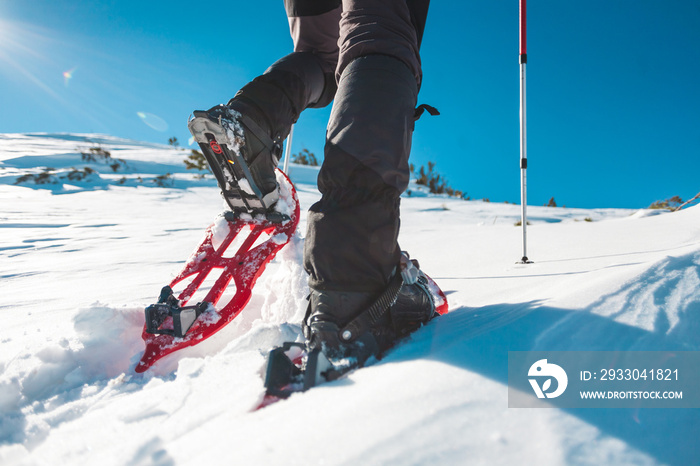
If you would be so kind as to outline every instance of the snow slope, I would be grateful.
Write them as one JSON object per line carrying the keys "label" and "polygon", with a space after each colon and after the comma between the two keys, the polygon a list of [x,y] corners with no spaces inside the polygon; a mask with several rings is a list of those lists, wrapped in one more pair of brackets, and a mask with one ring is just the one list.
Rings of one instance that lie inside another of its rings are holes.
{"label": "snow slope", "polygon": [[[529,255],[535,264],[515,264],[522,254],[518,206],[426,196],[413,186],[413,196],[403,198],[401,243],[448,294],[450,313],[430,323],[381,361],[350,376],[258,411],[252,411],[263,395],[262,374],[267,350],[285,340],[297,337],[307,291],[301,264],[305,218],[297,235],[262,276],[247,310],[221,333],[201,345],[173,355],[142,376],[132,372],[142,350],[143,309],[178,270],[223,206],[213,179],[198,179],[181,164],[188,151],[98,135],[0,134],[0,394],[0,463],[5,464],[442,464],[700,464],[700,413],[691,409],[508,409],[507,351],[519,350],[700,350],[700,205],[675,213],[606,209],[588,210],[530,207]],[[292,166],[304,212],[318,197],[312,168]],[[121,161],[115,173],[103,159],[87,163],[79,153],[99,146]],[[48,173],[50,184],[14,183],[20,175]],[[86,179],[69,179],[69,173],[84,173]]]}

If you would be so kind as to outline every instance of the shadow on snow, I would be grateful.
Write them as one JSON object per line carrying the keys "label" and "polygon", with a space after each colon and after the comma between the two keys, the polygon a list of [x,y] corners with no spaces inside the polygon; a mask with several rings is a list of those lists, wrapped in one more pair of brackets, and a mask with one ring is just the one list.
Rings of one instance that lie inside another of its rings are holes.
{"label": "shadow on snow", "polygon": [[[700,254],[696,252],[680,257],[669,257],[615,292],[603,297],[584,310],[569,310],[545,306],[538,302],[493,305],[477,309],[464,307],[452,311],[413,336],[412,344],[398,347],[384,361],[395,362],[423,358],[436,360],[480,374],[503,384],[508,385],[508,351],[700,351],[700,301],[695,283],[700,279]],[[696,440],[700,435],[700,409],[568,409],[564,411],[648,454],[660,462],[668,464],[688,464],[689,459],[700,458],[700,446]],[[643,306],[654,308],[653,331],[617,322],[613,318]],[[607,316],[600,315],[594,310],[605,310]],[[524,389],[531,391],[524,378]],[[671,319],[677,322],[672,327],[669,323]]]}

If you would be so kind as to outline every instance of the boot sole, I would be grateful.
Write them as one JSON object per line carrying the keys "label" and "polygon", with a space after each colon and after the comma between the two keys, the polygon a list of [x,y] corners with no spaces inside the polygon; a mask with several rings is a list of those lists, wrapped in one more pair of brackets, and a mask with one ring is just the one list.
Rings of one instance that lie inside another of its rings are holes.
{"label": "boot sole", "polygon": [[200,147],[221,188],[223,197],[234,212],[245,211],[255,213],[264,213],[272,208],[279,198],[278,188],[264,195],[255,182],[249,168],[236,143],[230,140],[228,133],[221,123],[210,116],[206,111],[195,111],[188,124],[188,129]]}

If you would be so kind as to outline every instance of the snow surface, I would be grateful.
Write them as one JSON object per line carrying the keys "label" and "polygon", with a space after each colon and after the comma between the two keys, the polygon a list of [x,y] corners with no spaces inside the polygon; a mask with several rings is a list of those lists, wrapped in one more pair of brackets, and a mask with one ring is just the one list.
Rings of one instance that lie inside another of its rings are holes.
{"label": "snow surface", "polygon": [[[412,196],[403,198],[401,243],[447,293],[451,312],[429,324],[379,362],[346,378],[254,412],[263,395],[263,373],[266,351],[283,341],[298,338],[307,289],[301,263],[306,214],[295,237],[263,274],[247,309],[219,334],[198,346],[172,355],[141,376],[132,371],[142,352],[143,307],[156,299],[161,287],[175,275],[224,205],[213,178],[198,179],[181,164],[189,151],[100,135],[0,134],[0,256],[0,464],[403,464],[700,464],[700,413],[691,409],[512,409],[507,402],[507,351],[512,350],[698,350],[700,346],[700,205],[675,213],[610,209],[529,208],[528,254],[535,264],[515,264],[522,254],[518,206],[428,196],[412,185]],[[291,166],[291,177],[297,184],[303,212],[318,198],[314,168]],[[103,161],[85,162],[79,153],[98,145],[123,161],[116,173]],[[14,183],[20,175],[40,173],[50,166],[53,184]],[[96,171],[83,180],[69,180],[66,174],[88,166]]]}

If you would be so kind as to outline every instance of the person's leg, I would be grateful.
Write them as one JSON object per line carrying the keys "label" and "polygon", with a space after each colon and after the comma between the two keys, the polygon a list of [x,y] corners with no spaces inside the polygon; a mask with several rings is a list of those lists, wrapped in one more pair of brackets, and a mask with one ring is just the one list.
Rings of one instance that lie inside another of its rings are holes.
{"label": "person's leg", "polygon": [[385,288],[399,259],[400,252],[397,242],[399,227],[399,196],[408,184],[408,156],[410,145],[417,89],[414,77],[403,63],[392,57],[377,55],[356,58],[345,70],[340,81],[329,123],[323,163],[319,176],[319,187],[323,198],[311,207],[308,219],[308,231],[305,244],[305,264],[310,276],[310,286],[315,289],[344,290],[377,292]]}
{"label": "person's leg", "polygon": [[[337,75],[339,82],[328,128],[324,161],[318,178],[322,199],[310,208],[304,255],[305,267],[310,276],[311,298],[309,313],[305,322],[311,346],[337,347],[337,331],[370,305],[386,288],[399,266],[401,254],[398,244],[399,220],[399,197],[408,185],[409,173],[408,165],[418,87],[421,77],[417,30],[406,0],[378,2],[369,0],[344,0],[340,32],[340,52]],[[400,302],[415,301],[429,319],[433,306],[429,296],[422,295],[416,300],[404,299]]]}
{"label": "person's leg", "polygon": [[[285,6],[289,17],[290,31],[294,41],[294,52],[282,58],[269,67],[263,74],[244,86],[226,105],[219,105],[206,112],[197,112],[190,124],[190,129],[199,143],[209,144],[211,138],[207,135],[215,132],[217,137],[223,138],[228,147],[240,151],[249,166],[255,183],[265,197],[265,207],[273,204],[277,198],[276,181],[274,170],[281,155],[281,144],[289,133],[291,126],[305,108],[326,106],[332,101],[336,88],[333,74],[337,64],[338,50],[337,42],[340,13],[340,0],[327,0],[311,2],[299,0],[285,0]],[[217,177],[225,195],[228,188],[224,174]],[[219,172],[225,173],[226,161],[222,161],[223,167]]]}
{"label": "person's leg", "polygon": [[272,128],[273,136],[278,136],[283,140],[288,135],[291,125],[303,110],[310,107],[324,107],[332,101],[336,88],[335,80],[332,74],[337,66],[339,26],[341,11],[340,0],[284,0],[290,27],[290,31],[294,44],[294,51],[271,65],[264,73],[242,88],[229,103],[229,105],[248,107],[258,120]]}

